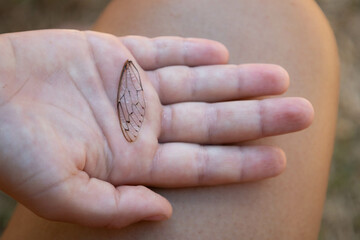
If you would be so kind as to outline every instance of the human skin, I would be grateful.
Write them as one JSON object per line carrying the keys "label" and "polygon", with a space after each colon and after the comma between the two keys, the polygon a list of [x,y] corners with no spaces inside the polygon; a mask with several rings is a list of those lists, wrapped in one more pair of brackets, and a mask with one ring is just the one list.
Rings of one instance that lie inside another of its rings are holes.
{"label": "human skin", "polygon": [[21,206],[17,210],[3,239],[29,238],[44,239],[147,239],[317,239],[327,183],[335,126],[338,92],[338,60],[334,38],[326,20],[316,4],[312,1],[226,1],[196,1],[118,1],[111,3],[95,25],[95,30],[121,35],[135,34],[148,36],[171,35],[202,37],[218,40],[228,46],[231,63],[248,63],[258,62],[279,64],[289,71],[291,85],[285,96],[300,96],[309,99],[313,105],[316,113],[313,125],[308,129],[299,133],[268,138],[260,141],[246,142],[246,144],[264,144],[280,146],[287,154],[287,169],[283,174],[275,178],[251,184],[237,184],[208,188],[164,189],[154,189],[169,200],[174,208],[172,219],[159,223],[139,223],[120,230],[109,230],[79,227],[74,225],[54,223],[39,218]]}
{"label": "human skin", "polygon": [[[120,228],[141,220],[163,220],[170,217],[172,210],[168,201],[159,195],[140,185],[169,188],[214,185],[252,181],[274,176],[280,173],[285,167],[285,156],[280,149],[267,146],[224,146],[216,145],[236,142],[300,130],[308,126],[312,120],[313,110],[309,102],[301,98],[286,98],[245,101],[235,101],[241,98],[281,93],[288,87],[288,73],[277,65],[218,65],[195,67],[182,66],[166,67],[161,66],[183,64],[191,66],[200,64],[227,63],[228,52],[221,44],[207,40],[172,38],[149,39],[141,37],[118,38],[108,34],[61,30],[48,30],[1,35],[0,42],[3,52],[1,68],[2,73],[0,150],[1,167],[0,188],[39,215],[52,220],[64,221],[86,225]],[[145,119],[137,140],[128,143],[121,132],[118,116],[116,112],[118,84],[122,66],[126,59],[138,60],[146,102]],[[228,84],[222,84],[224,74]],[[144,51],[135,52],[140,45]],[[174,83],[180,85],[174,89]]]}

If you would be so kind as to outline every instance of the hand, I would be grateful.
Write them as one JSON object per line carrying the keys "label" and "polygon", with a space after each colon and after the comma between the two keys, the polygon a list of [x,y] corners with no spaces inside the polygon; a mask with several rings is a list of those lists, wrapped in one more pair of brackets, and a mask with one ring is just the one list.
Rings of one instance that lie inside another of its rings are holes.
{"label": "hand", "polygon": [[[269,146],[246,146],[228,145],[248,140],[300,130],[310,125],[314,110],[306,100],[299,98],[280,98],[247,101],[239,100],[259,96],[280,94],[286,90],[289,80],[286,71],[276,65],[219,65],[227,62],[228,52],[220,43],[207,40],[166,37],[151,39],[140,37],[127,37],[119,38],[106,34],[65,30],[46,30],[0,35],[0,60],[0,188],[40,216],[53,220],[71,222],[91,226],[107,226],[119,228],[141,220],[161,220],[170,217],[172,211],[170,203],[161,196],[141,185],[160,187],[184,187],[246,182],[272,177],[280,173],[285,168],[285,155],[280,149]],[[145,119],[136,142],[128,143],[121,132],[117,111],[117,94],[120,74],[124,63],[128,58],[134,62],[141,75],[146,104]]]}

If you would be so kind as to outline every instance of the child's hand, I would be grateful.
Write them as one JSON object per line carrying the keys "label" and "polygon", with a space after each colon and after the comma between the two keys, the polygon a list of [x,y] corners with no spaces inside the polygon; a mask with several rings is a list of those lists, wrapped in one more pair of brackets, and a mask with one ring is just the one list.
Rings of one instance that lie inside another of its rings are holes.
{"label": "child's hand", "polygon": [[[313,109],[306,100],[298,98],[282,98],[246,101],[241,99],[282,93],[288,88],[288,74],[280,67],[273,65],[216,65],[195,67],[200,65],[225,64],[229,55],[221,44],[207,40],[166,37],[151,39],[140,37],[117,38],[107,34],[61,30],[46,30],[0,35],[0,188],[40,216],[53,220],[70,222],[93,226],[107,226],[119,228],[141,220],[160,220],[170,217],[172,210],[168,200],[141,185],[160,187],[182,187],[212,185],[259,180],[279,174],[285,168],[285,155],[280,149],[268,146],[247,146],[225,145],[263,137],[296,131],[307,127],[312,120]],[[117,110],[117,95],[120,74],[124,63],[128,59],[134,62],[141,75],[146,104],[146,114],[137,141],[128,143],[121,132]]]}

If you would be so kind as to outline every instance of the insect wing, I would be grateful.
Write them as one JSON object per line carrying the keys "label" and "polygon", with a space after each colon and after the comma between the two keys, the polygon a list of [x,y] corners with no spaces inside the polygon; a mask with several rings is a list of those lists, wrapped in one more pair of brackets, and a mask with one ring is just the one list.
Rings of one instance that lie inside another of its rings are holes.
{"label": "insect wing", "polygon": [[117,104],[120,123],[123,134],[125,138],[128,142],[134,142],[137,138],[144,120],[145,112],[145,102],[143,89],[139,72],[131,61],[127,60],[124,65],[121,75],[119,85],[118,93]]}

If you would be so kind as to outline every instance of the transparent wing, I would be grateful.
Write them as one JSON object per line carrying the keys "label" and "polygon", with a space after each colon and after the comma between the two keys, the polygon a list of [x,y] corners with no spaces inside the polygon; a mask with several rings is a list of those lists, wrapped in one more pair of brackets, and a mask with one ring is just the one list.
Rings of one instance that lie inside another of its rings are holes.
{"label": "transparent wing", "polygon": [[145,102],[142,84],[141,82],[140,75],[134,64],[129,60],[127,60],[124,65],[121,75],[119,85],[117,103],[119,119],[122,131],[125,138],[128,142],[134,142],[137,138],[144,120],[145,112]]}

